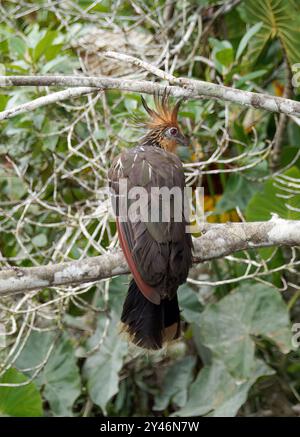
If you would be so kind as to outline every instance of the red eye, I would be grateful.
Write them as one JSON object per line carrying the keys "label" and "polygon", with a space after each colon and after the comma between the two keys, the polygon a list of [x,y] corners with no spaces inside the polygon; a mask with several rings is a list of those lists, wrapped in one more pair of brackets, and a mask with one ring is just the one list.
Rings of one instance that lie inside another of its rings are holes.
{"label": "red eye", "polygon": [[172,136],[173,136],[177,135],[178,131],[177,128],[174,127],[170,129],[169,132]]}

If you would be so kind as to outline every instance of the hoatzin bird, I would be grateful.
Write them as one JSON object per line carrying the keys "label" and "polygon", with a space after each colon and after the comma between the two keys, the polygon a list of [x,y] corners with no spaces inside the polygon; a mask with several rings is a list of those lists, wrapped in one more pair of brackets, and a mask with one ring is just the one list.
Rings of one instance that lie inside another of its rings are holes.
{"label": "hoatzin bird", "polygon": [[[153,221],[131,220],[128,216],[125,221],[118,220],[119,188],[120,179],[127,180],[127,194],[132,187],[144,187],[150,198],[146,206],[150,211],[151,193],[153,187],[166,187],[170,189],[178,186],[182,194],[186,185],[182,163],[175,153],[177,144],[188,146],[188,139],[181,133],[177,119],[180,101],[172,108],[169,103],[166,90],[162,97],[154,96],[155,110],[150,109],[142,97],[142,103],[148,115],[148,120],[143,123],[146,133],[137,146],[132,149],[127,149],[114,159],[112,166],[109,172],[109,184],[115,196],[115,210],[117,218],[117,228],[120,245],[123,251],[133,277],[130,283],[121,318],[123,330],[128,333],[132,342],[146,349],[160,349],[164,343],[176,339],[180,334],[180,316],[177,295],[178,286],[185,282],[192,262],[192,244],[191,235],[185,231],[187,222],[182,212],[181,220],[175,220],[171,205],[159,203],[159,220]],[[161,219],[163,208],[170,208],[170,219],[165,221]],[[185,196],[182,195],[182,204]]]}

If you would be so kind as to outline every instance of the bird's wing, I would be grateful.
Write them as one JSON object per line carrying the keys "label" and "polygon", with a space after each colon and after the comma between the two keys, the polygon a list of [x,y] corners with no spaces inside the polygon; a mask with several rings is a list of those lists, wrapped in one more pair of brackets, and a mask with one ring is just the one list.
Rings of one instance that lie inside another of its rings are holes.
{"label": "bird's wing", "polygon": [[[184,196],[183,192],[185,185],[183,168],[178,156],[155,147],[139,146],[134,149],[126,150],[114,160],[109,176],[110,185],[116,194],[117,216],[119,212],[120,200],[119,196],[121,192],[120,179],[125,180],[127,184],[126,193],[129,211],[136,199],[130,199],[127,192],[134,187],[142,187],[147,197],[143,199],[145,212],[150,215],[145,221],[133,219],[130,215],[125,221],[118,220],[118,230],[120,243],[132,273],[139,287],[147,299],[155,303],[159,303],[161,297],[173,296],[179,285],[185,281],[191,264],[191,251],[192,245],[191,236],[184,231],[187,223],[183,216]],[[176,203],[172,197],[163,205],[158,192],[153,191],[153,187],[179,190],[182,194],[180,201],[182,221],[176,221]],[[154,222],[151,218],[151,204],[158,206],[152,209],[152,213],[158,213],[158,221]],[[170,220],[163,221],[162,212],[170,210]]]}

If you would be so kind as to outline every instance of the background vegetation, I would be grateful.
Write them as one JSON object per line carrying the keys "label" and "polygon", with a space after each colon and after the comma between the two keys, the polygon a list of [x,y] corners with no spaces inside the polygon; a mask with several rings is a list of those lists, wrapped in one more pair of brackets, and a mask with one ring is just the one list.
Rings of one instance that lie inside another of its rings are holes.
{"label": "background vegetation", "polygon": [[[126,276],[74,287],[57,287],[0,299],[0,323],[7,336],[0,336],[0,416],[79,416],[224,415],[300,415],[300,351],[291,347],[291,324],[300,320],[299,257],[296,249],[271,248],[243,253],[193,267],[187,284],[181,287],[179,294],[184,331],[181,339],[161,352],[148,354],[128,344],[118,333],[118,321],[128,281]],[[299,88],[291,84],[293,65],[300,61],[300,5],[296,0],[226,1],[197,0],[176,2],[136,0],[95,1],[85,0],[48,1],[13,0],[0,3],[0,73],[4,75],[73,74],[155,79],[142,69],[102,56],[106,50],[128,53],[179,76],[186,76],[239,88],[299,99]],[[46,106],[0,122],[0,258],[2,268],[35,266],[104,254],[116,247],[115,225],[105,193],[107,171],[114,156],[124,147],[132,147],[142,133],[131,125],[129,114],[143,113],[138,94],[111,91],[98,93]],[[300,119],[216,101],[189,99],[182,106],[180,116],[184,131],[191,137],[191,149],[180,155],[185,163],[189,185],[204,185],[206,218],[212,222],[269,220],[273,212],[287,219],[300,219]],[[0,111],[50,93],[46,87],[12,87],[0,89]]]}

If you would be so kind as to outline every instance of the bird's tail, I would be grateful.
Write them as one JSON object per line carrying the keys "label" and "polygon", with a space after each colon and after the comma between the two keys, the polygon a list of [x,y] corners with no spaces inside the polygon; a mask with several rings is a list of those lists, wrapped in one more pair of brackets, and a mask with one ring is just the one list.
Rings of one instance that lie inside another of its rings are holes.
{"label": "bird's tail", "polygon": [[133,278],[129,286],[128,293],[125,300],[122,313],[121,320],[123,324],[123,330],[128,333],[131,341],[138,346],[148,349],[158,349],[162,347],[165,342],[173,340],[179,337],[180,333],[180,316],[178,302],[176,294],[170,301],[168,298],[162,300],[159,305],[154,304],[145,298]]}

